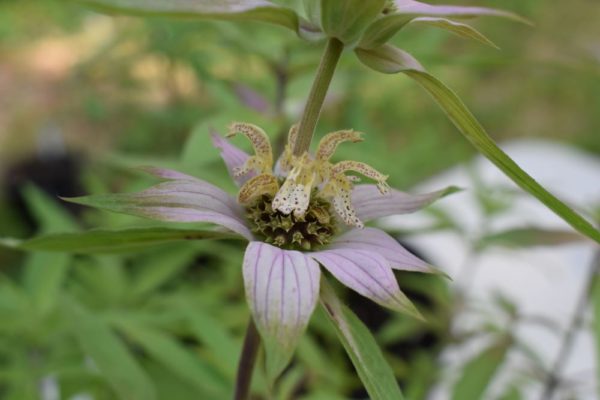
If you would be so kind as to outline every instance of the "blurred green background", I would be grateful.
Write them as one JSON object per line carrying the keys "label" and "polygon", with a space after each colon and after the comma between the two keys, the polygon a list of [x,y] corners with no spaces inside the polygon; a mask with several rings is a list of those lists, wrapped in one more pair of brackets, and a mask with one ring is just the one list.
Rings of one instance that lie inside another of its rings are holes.
{"label": "blurred green background", "polygon": [[[306,44],[282,29],[257,24],[111,17],[92,12],[72,3],[53,0],[1,0],[0,5],[0,236],[26,237],[39,233],[102,227],[147,226],[147,221],[65,205],[56,197],[142,189],[152,181],[128,169],[142,164],[173,167],[234,189],[208,136],[209,128],[222,132],[231,120],[250,121],[264,127],[281,149],[288,127],[299,118],[323,44]],[[95,257],[40,253],[26,254],[0,249],[0,399],[67,399],[85,393],[96,399],[127,398],[128,386],[145,384],[162,399],[228,399],[247,316],[240,271],[241,249],[231,244],[188,243],[135,254]],[[534,28],[482,17],[472,23],[502,48],[500,52],[435,29],[411,27],[393,40],[459,93],[497,141],[527,137],[549,138],[600,155],[600,2],[586,0],[551,2],[541,0],[466,0],[460,3],[507,8],[534,20]],[[405,189],[449,167],[470,160],[475,153],[422,90],[403,76],[381,76],[359,65],[353,56],[342,58],[317,134],[350,127],[368,134],[360,147],[345,146],[339,156],[360,159],[389,174],[391,186]],[[433,323],[426,326],[379,310],[347,293],[354,309],[376,333],[409,399],[424,399],[442,373],[436,357],[446,344],[467,339],[452,337],[449,331],[456,300],[444,280],[404,273],[401,284]],[[317,312],[294,363],[276,388],[275,398],[337,399],[366,397],[326,318]],[[455,400],[467,400],[484,393],[512,340],[506,332],[496,332],[496,341],[469,366],[477,375],[453,390]],[[265,382],[257,373],[256,398],[266,395]],[[502,399],[518,399],[520,389],[510,386]],[[511,307],[499,300],[499,307],[510,315]],[[298,7],[294,0],[278,2]]]}

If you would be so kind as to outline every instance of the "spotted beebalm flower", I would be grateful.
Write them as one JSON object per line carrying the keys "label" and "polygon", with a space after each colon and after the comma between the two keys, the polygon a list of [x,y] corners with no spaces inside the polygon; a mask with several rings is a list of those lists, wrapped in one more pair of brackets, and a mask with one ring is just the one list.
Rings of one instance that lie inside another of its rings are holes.
{"label": "spotted beebalm flower", "polygon": [[[411,195],[388,188],[385,176],[366,164],[353,161],[331,163],[330,159],[341,142],[360,142],[361,134],[351,130],[330,133],[321,140],[315,153],[296,156],[292,153],[296,132],[295,126],[291,129],[286,149],[275,165],[271,145],[264,131],[252,124],[235,123],[230,126],[230,136],[241,134],[248,138],[254,148],[254,155],[249,155],[218,135],[213,135],[213,142],[221,151],[221,155],[233,179],[240,188],[236,199],[217,187],[200,179],[171,170],[150,168],[144,170],[165,181],[140,193],[103,195],[80,198],[78,202],[90,205],[102,204],[105,209],[164,221],[183,222],[207,222],[217,224],[248,240],[242,268],[247,300],[254,320],[263,339],[267,354],[267,371],[274,377],[287,365],[316,305],[319,295],[321,265],[344,285],[385,307],[419,317],[419,313],[400,289],[392,270],[431,272],[433,268],[409,252],[382,230],[364,226],[365,222],[381,217],[414,212],[446,194],[448,190],[419,195]],[[359,178],[347,172],[356,172],[376,183],[355,185]]]}

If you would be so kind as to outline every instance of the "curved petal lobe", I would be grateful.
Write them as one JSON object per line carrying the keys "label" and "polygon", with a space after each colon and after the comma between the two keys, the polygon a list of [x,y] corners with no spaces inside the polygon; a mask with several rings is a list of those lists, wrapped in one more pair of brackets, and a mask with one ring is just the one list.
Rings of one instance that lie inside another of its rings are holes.
{"label": "curved petal lobe", "polygon": [[429,205],[440,198],[459,190],[453,186],[446,189],[429,193],[413,195],[396,190],[391,190],[389,193],[382,195],[376,185],[355,185],[352,195],[352,203],[360,219],[365,222],[378,218],[394,215],[411,213],[419,210]]}
{"label": "curved petal lobe", "polygon": [[368,227],[363,229],[354,229],[349,231],[335,239],[329,248],[336,249],[349,249],[363,250],[378,254],[385,258],[389,266],[394,269],[400,270],[422,272],[437,272],[429,264],[412,254],[402,246],[393,238],[382,230]]}
{"label": "curved petal lobe", "polygon": [[414,316],[422,319],[418,311],[406,296],[400,289],[394,275],[385,258],[379,254],[363,250],[345,249],[334,249],[311,253],[312,257],[318,261],[342,283],[362,295],[388,308]]}
{"label": "curved petal lobe", "polygon": [[246,296],[253,317],[265,345],[267,356],[267,373],[273,380],[287,365],[312,314],[318,299],[320,276],[319,266],[314,260],[300,252],[284,250],[261,242],[251,242],[247,248],[243,264],[243,272]]}

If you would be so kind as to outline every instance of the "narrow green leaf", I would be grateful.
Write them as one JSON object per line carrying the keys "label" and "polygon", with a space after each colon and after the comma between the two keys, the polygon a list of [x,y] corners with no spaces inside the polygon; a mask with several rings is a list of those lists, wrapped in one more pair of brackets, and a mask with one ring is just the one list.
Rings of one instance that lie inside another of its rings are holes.
{"label": "narrow green leaf", "polygon": [[30,184],[25,186],[22,191],[24,197],[27,204],[28,209],[32,214],[43,233],[58,232],[62,230],[77,230],[78,226],[75,220],[69,213],[62,203],[57,202],[58,197],[53,197],[47,194],[35,186]]}
{"label": "narrow green leaf", "polygon": [[142,257],[136,257],[133,266],[135,272],[135,276],[129,291],[130,297],[135,298],[150,293],[178,275],[184,269],[191,264],[197,253],[195,246],[179,245],[170,246],[168,249],[161,248],[156,251],[149,252]]}
{"label": "narrow green leaf", "polygon": [[361,62],[376,71],[388,74],[402,72],[418,82],[435,100],[458,129],[471,143],[476,149],[493,163],[521,188],[534,196],[579,232],[600,243],[600,232],[581,216],[563,202],[549,192],[530,176],[504,152],[499,147],[488,134],[462,101],[455,93],[436,78],[426,72],[417,60],[405,51],[389,45],[385,45],[375,49],[357,49],[356,53]]}
{"label": "narrow green leaf", "polygon": [[125,333],[130,339],[142,347],[154,359],[171,370],[176,375],[196,388],[205,398],[224,399],[229,397],[229,391],[223,379],[197,356],[174,339],[156,329],[135,323],[128,319],[119,319],[114,321]]}
{"label": "narrow green leaf", "polygon": [[72,256],[68,254],[39,252],[35,252],[27,255],[24,266],[25,270],[24,283],[37,308],[43,313],[50,311],[56,305],[63,283],[68,272],[72,260]]}
{"label": "narrow green leaf", "polygon": [[531,228],[524,228],[510,229],[485,236],[480,241],[479,246],[501,246],[515,248],[522,248],[540,246],[554,246],[568,244],[583,241],[585,237],[576,233],[571,231],[530,227]]}
{"label": "narrow green leaf", "polygon": [[68,320],[71,325],[71,329],[83,350],[93,361],[99,372],[107,381],[121,399],[140,400],[151,400],[156,398],[155,388],[150,380],[123,343],[104,321],[86,311],[74,302],[65,301],[64,305],[69,316]]}
{"label": "narrow green leaf", "polygon": [[210,230],[192,229],[176,229],[164,227],[156,227],[152,228],[137,228],[118,230],[94,230],[78,233],[68,233],[43,235],[32,239],[20,241],[12,238],[0,239],[0,246],[10,247],[23,250],[70,252],[68,253],[85,254],[112,253],[134,251],[158,245],[176,241],[216,239],[237,239],[238,235]]}
{"label": "narrow green leaf", "polygon": [[284,27],[299,32],[299,19],[295,11],[289,8],[277,5],[267,0],[146,0],[74,0],[102,11],[110,13],[118,13],[132,15],[153,15],[169,17],[224,20],[255,21],[270,23]]}
{"label": "narrow green leaf", "polygon": [[[56,303],[61,288],[72,258],[66,254],[52,254],[36,252],[28,255],[25,261],[24,270],[24,278],[25,284],[37,308],[43,313],[52,309]],[[65,230],[77,230],[78,226],[74,219],[68,212],[62,204],[35,186],[26,184],[22,192],[30,212],[34,217],[38,225],[40,233],[48,234]]]}
{"label": "narrow green leaf", "polygon": [[342,343],[369,395],[371,400],[400,400],[404,399],[392,370],[383,355],[375,340],[369,330],[351,310],[342,304],[324,277],[321,279],[321,304],[334,327],[339,338]]}
{"label": "narrow green leaf", "polygon": [[487,389],[492,381],[503,362],[510,346],[510,341],[503,337],[469,361],[464,367],[460,378],[453,388],[452,400],[477,399],[483,399]]}
{"label": "narrow green leaf", "polygon": [[211,358],[225,376],[233,380],[235,377],[236,369],[241,349],[241,343],[236,341],[231,334],[220,321],[213,317],[203,310],[193,309],[188,305],[183,305],[181,309],[185,317],[193,335],[210,350]]}
{"label": "narrow green leaf", "polygon": [[336,38],[346,45],[352,45],[357,41],[365,30],[371,23],[381,12],[385,5],[385,0],[347,0],[343,1],[335,0],[321,0],[321,21],[322,29],[328,37]]}

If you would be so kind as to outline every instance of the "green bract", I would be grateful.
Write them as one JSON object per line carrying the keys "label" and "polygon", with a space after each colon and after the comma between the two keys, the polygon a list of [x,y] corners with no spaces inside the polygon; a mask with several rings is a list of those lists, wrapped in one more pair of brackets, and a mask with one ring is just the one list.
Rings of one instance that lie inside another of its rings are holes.
{"label": "green bract", "polygon": [[352,45],[359,39],[366,28],[382,11],[385,5],[385,0],[348,0],[344,1],[336,0],[321,0],[321,21],[322,29],[328,37],[338,39],[347,46]]}

